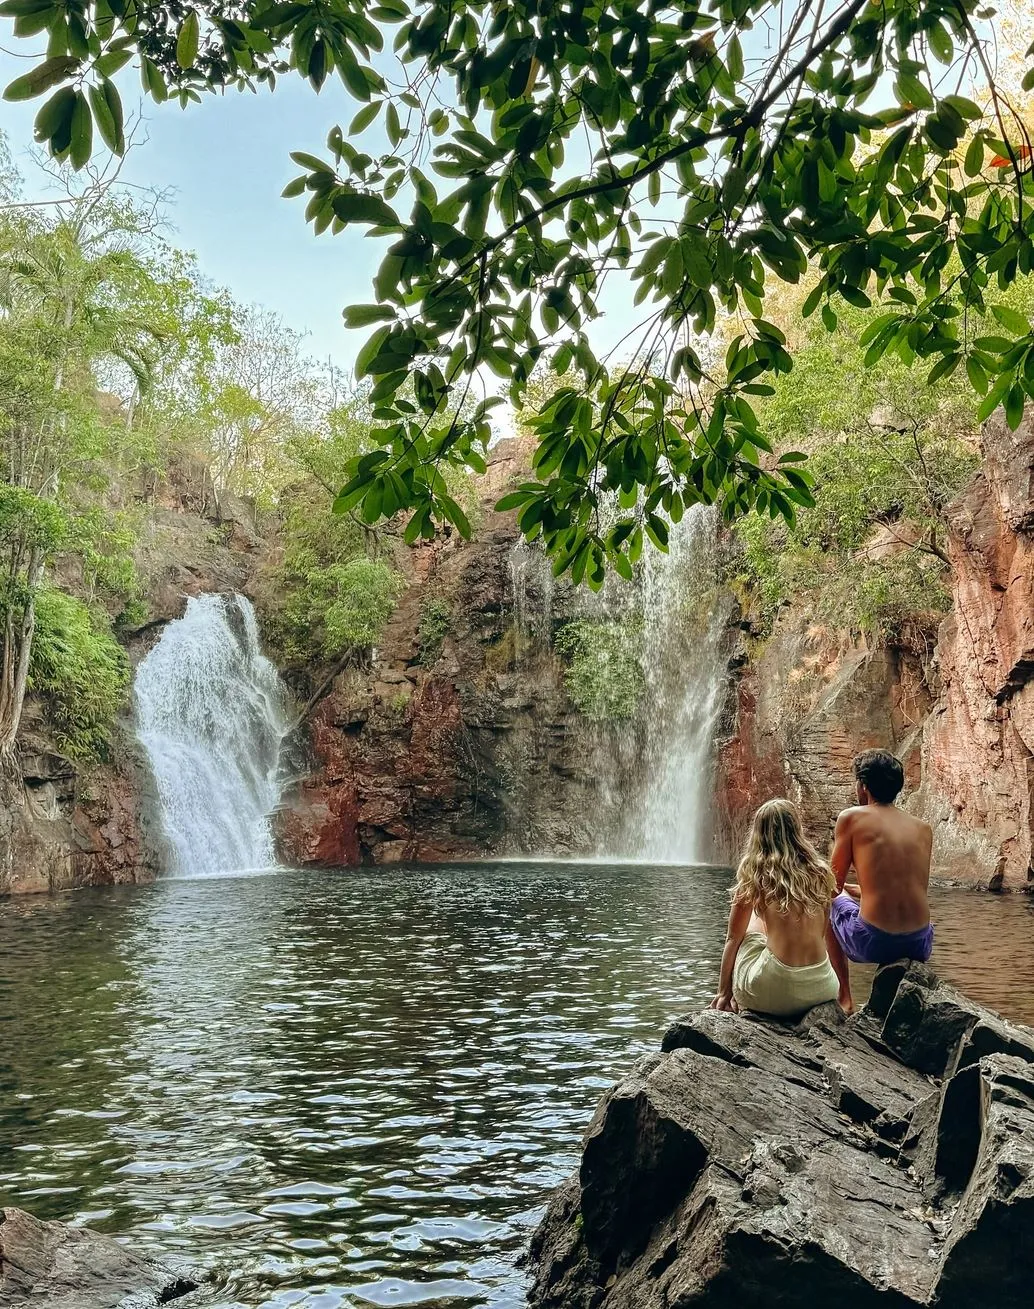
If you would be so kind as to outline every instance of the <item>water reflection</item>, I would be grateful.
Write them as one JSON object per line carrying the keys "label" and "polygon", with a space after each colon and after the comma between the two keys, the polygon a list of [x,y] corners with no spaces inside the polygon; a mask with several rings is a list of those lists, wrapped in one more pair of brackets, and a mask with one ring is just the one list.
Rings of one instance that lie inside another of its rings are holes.
{"label": "water reflection", "polygon": [[[719,871],[506,864],[474,870],[453,868],[168,883],[5,905],[0,912],[3,1117],[0,1123],[0,1202],[21,1203],[41,1215],[76,1219],[199,1259],[220,1272],[211,1306],[326,1307],[406,1304],[517,1306],[524,1286],[512,1263],[550,1190],[572,1166],[581,1132],[602,1089],[637,1055],[654,1047],[665,1021],[711,994],[725,912],[727,875]],[[940,966],[973,992],[1016,1016],[1034,1016],[1031,906],[1022,901],[942,893],[937,900]]]}

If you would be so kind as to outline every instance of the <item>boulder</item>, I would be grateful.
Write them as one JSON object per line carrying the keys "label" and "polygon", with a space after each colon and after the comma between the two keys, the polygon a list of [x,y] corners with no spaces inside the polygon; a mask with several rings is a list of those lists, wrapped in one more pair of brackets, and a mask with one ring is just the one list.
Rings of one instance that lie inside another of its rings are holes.
{"label": "boulder", "polygon": [[532,1242],[530,1304],[537,1309],[687,1309],[691,1306],[809,1309],[827,1297],[856,1309],[904,1309],[936,1303],[940,1309],[1016,1309],[1028,1303],[1034,1253],[1028,1234],[1034,1218],[1034,1032],[1011,1024],[961,996],[922,965],[896,964],[879,971],[868,1007],[856,1018],[846,1019],[834,1005],[821,1006],[795,1026],[709,1010],[677,1021],[664,1038],[661,1053],[645,1058],[603,1099],[587,1132],[579,1171],[556,1193]]}
{"label": "boulder", "polygon": [[58,1222],[42,1221],[17,1208],[0,1208],[0,1303],[9,1309],[33,1306],[49,1309],[144,1309],[169,1304],[195,1290],[201,1284],[196,1274],[142,1257],[111,1238],[84,1228],[72,1228]]}

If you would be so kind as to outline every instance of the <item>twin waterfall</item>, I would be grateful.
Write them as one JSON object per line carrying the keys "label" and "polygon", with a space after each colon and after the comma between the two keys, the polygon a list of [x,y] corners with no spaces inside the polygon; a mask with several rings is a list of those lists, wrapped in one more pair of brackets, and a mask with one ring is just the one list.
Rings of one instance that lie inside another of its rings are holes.
{"label": "twin waterfall", "polygon": [[680,523],[671,525],[668,553],[647,547],[633,584],[611,576],[600,593],[566,591],[553,581],[548,559],[539,548],[519,540],[510,551],[510,567],[518,654],[529,642],[548,647],[555,629],[571,619],[619,625],[624,632],[641,668],[646,686],[633,720],[601,726],[589,748],[594,752],[596,784],[610,820],[595,852],[599,858],[688,865],[709,862],[714,858],[711,817],[716,727],[728,682],[726,644],[730,597],[719,585],[716,518],[712,509],[692,507]]}
{"label": "twin waterfall", "polygon": [[[620,816],[596,854],[609,858],[692,864],[712,858],[710,822],[713,742],[727,678],[722,650],[727,616],[717,583],[715,522],[712,512],[694,508],[671,532],[669,554],[647,550],[636,582],[631,588],[615,577],[598,597],[554,590],[548,564],[538,548],[519,542],[510,554],[518,635],[548,647],[559,607],[594,621],[626,623],[636,646],[646,685],[634,722],[604,729],[599,736],[599,787],[620,786],[609,811]],[[190,599],[183,618],[170,623],[136,672],[135,691],[137,733],[152,768],[171,875],[192,878],[271,867],[276,862],[271,821],[282,791],[281,750],[290,725],[286,694],[275,667],[261,652],[254,611],[242,596],[204,595]],[[615,782],[614,762],[620,761],[620,783]]]}
{"label": "twin waterfall", "polygon": [[282,790],[279,772],[281,746],[289,727],[286,696],[275,667],[261,652],[255,616],[249,601],[240,596],[205,595],[189,599],[184,617],[168,624],[158,642],[138,667],[135,682],[136,731],[153,771],[172,875],[194,878],[272,866],[276,860],[270,821]]}

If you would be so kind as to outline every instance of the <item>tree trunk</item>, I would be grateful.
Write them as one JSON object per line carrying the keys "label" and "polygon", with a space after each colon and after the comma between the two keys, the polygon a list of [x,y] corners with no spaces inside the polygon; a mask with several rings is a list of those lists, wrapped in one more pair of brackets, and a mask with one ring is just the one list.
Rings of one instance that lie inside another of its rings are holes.
{"label": "tree trunk", "polygon": [[27,594],[19,631],[15,637],[9,626],[4,653],[4,670],[7,683],[4,687],[3,713],[0,717],[0,756],[10,757],[14,752],[23,710],[32,650],[35,621],[35,595],[43,573],[44,561],[40,552],[33,551],[26,574]]}

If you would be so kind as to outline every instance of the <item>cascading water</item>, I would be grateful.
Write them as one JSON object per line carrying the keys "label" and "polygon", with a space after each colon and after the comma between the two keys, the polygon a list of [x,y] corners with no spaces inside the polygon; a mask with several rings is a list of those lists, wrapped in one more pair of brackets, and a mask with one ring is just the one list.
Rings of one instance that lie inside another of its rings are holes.
{"label": "cascading water", "polygon": [[703,507],[693,507],[671,531],[668,553],[646,551],[640,585],[643,617],[642,664],[647,686],[641,711],[642,745],[622,846],[633,857],[657,862],[688,863],[707,862],[712,856],[711,814],[715,731],[728,677],[723,650],[730,604],[719,591],[714,513]]}
{"label": "cascading water", "polygon": [[254,612],[249,602],[241,596],[206,595],[190,599],[183,617],[167,625],[159,642],[138,667],[134,687],[137,733],[155,776],[162,827],[170,850],[173,874],[182,877],[206,877],[230,871],[268,867],[275,863],[270,818],[281,794],[280,749],[289,727],[286,695],[274,665],[262,655]]}
{"label": "cascading water", "polygon": [[519,665],[522,661],[526,642],[535,639],[548,646],[552,638],[553,604],[554,581],[549,561],[539,547],[532,547],[521,537],[515,543],[509,552],[509,564],[514,606],[514,618],[517,637],[516,659]]}
{"label": "cascading water", "polygon": [[632,587],[612,577],[600,594],[555,592],[549,562],[540,548],[518,541],[509,552],[519,667],[526,645],[551,641],[555,603],[562,620],[571,616],[623,626],[642,666],[645,689],[633,724],[584,724],[583,737],[599,801],[597,856],[679,864],[705,863],[713,857],[711,820],[715,731],[727,684],[726,634],[731,600],[719,587],[716,524],[713,510],[696,506],[671,528],[668,553],[647,549]]}

